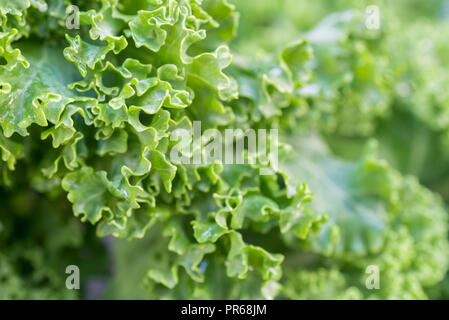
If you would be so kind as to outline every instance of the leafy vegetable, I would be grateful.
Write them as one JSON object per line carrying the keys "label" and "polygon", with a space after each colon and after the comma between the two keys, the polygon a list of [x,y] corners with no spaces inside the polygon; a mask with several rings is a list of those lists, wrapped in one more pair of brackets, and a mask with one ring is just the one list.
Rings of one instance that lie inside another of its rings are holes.
{"label": "leafy vegetable", "polygon": [[[91,282],[100,277],[107,289],[93,297],[173,299],[402,299],[446,298],[449,293],[445,276],[449,266],[448,219],[444,201],[448,200],[446,150],[448,128],[446,81],[447,42],[440,31],[449,28],[445,17],[439,16],[445,1],[415,2],[417,9],[403,1],[379,1],[380,27],[367,28],[367,3],[352,1],[259,0],[256,5],[250,1],[212,0],[110,0],[94,1],[44,0],[0,1],[0,172],[0,298],[92,298]],[[245,165],[192,160],[197,156],[206,160],[210,139],[189,137],[190,151],[180,150],[187,162],[175,162],[171,156],[183,144],[172,137],[177,130],[193,131],[199,121],[204,134],[209,128],[224,135],[227,129],[277,129],[280,143],[269,137],[269,151],[277,150],[280,159],[253,163],[249,146],[245,146]],[[79,265],[82,276],[82,293],[65,289],[65,269],[67,265]],[[374,291],[365,285],[370,265],[380,269],[380,288]],[[69,5],[79,8],[79,28],[67,28]]]}

